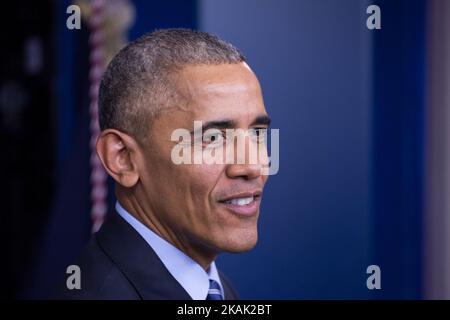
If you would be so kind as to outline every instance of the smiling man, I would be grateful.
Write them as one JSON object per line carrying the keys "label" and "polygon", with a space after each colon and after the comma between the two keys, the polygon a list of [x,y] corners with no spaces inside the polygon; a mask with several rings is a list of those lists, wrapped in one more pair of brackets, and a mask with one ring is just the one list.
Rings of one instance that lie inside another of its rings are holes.
{"label": "smiling man", "polygon": [[[125,47],[112,61],[106,71],[100,87],[99,118],[102,131],[97,143],[98,154],[107,172],[116,181],[117,213],[111,214],[100,230],[94,236],[79,261],[81,272],[81,290],[64,289],[63,297],[89,299],[237,299],[237,295],[226,278],[217,269],[214,261],[221,252],[244,252],[253,248],[257,241],[257,223],[262,193],[267,177],[263,172],[267,164],[266,147],[254,133],[268,128],[270,120],[265,109],[259,82],[242,55],[235,47],[208,33],[183,29],[166,29],[147,34]],[[219,152],[229,160],[207,163],[201,159],[190,164],[173,161],[173,151],[179,142],[171,139],[173,133],[180,128],[188,131],[192,137],[190,141],[201,155]],[[237,139],[242,138],[246,152],[242,153],[225,131],[235,130]],[[257,149],[258,153],[257,161],[249,161],[249,154]],[[200,134],[193,124],[200,121],[202,125]]]}

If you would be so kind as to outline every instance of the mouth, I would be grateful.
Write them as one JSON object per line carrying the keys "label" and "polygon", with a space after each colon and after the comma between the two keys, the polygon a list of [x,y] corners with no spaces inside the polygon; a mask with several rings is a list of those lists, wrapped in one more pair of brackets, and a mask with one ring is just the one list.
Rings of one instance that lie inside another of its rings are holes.
{"label": "mouth", "polygon": [[262,192],[258,190],[258,191],[233,195],[219,201],[219,203],[234,213],[241,216],[245,216],[249,217],[257,214],[261,200]]}

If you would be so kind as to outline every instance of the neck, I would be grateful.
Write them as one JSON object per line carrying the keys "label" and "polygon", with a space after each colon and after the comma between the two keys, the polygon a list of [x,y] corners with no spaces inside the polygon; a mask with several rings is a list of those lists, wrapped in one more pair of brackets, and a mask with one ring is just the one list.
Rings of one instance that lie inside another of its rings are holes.
{"label": "neck", "polygon": [[192,240],[189,236],[181,234],[159,219],[150,206],[148,207],[142,205],[145,201],[139,201],[133,193],[116,190],[116,196],[121,206],[135,218],[159,236],[180,250],[196,262],[207,272],[211,264],[217,256],[217,253],[202,244]]}

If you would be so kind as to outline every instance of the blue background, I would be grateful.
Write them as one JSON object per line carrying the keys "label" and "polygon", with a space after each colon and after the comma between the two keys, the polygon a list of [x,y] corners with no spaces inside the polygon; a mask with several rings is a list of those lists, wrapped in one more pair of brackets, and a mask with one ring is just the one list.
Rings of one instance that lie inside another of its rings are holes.
{"label": "blue background", "polygon": [[[405,1],[324,0],[168,1],[161,2],[135,0],[137,19],[129,34],[130,40],[156,28],[171,27],[191,27],[215,33],[242,50],[261,82],[267,109],[273,120],[272,128],[280,128],[280,172],[269,179],[264,195],[257,247],[251,252],[237,255],[225,254],[219,258],[219,266],[235,284],[243,299],[350,299],[420,298],[422,294],[422,191],[424,59],[425,6],[423,0]],[[76,96],[77,85],[84,78],[75,71],[85,62],[75,54],[87,37],[58,27],[58,85],[60,89],[57,163],[60,171],[59,187],[47,228],[42,234],[40,254],[30,269],[30,279],[24,282],[22,292],[24,297],[46,297],[59,276],[63,276],[65,268],[77,255],[89,235],[89,184],[87,111],[80,111],[68,97]],[[382,30],[366,29],[366,7],[377,3],[382,9]],[[366,286],[366,268],[373,264],[380,265],[382,274],[382,290],[368,290]],[[70,1],[60,1],[55,12],[59,24],[65,23],[65,9]]]}

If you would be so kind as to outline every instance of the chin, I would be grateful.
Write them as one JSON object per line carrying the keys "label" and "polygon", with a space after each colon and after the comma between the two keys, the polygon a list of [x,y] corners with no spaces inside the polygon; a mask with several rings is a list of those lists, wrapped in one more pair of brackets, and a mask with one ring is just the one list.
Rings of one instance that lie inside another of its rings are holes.
{"label": "chin", "polygon": [[227,235],[226,240],[222,243],[221,247],[222,251],[230,253],[241,253],[246,252],[254,248],[256,244],[258,239],[258,235],[256,230],[252,230],[250,231],[246,231],[232,232],[231,234]]}

